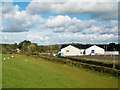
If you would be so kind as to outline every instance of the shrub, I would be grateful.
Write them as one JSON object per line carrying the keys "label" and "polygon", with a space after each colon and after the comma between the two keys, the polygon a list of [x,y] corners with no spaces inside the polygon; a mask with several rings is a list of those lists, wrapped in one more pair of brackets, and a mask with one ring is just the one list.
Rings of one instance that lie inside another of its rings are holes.
{"label": "shrub", "polygon": [[[88,60],[81,58],[82,59],[78,58],[80,59],[76,58],[69,57],[65,57],[63,58],[69,59],[73,61],[84,63],[95,65],[100,66],[112,68],[113,66],[113,64],[111,63],[100,62],[96,61]],[[116,64],[115,67],[116,69],[120,70],[120,64]]]}
{"label": "shrub", "polygon": [[41,56],[37,56],[40,58],[43,58],[45,60],[51,61],[63,64],[66,64],[78,67],[82,68],[81,67],[90,69],[91,70],[92,70],[104,73],[108,73],[115,76],[120,76],[120,70],[115,69],[108,67],[106,67],[98,65],[90,64],[88,62],[86,63],[84,62],[83,64],[83,61],[79,61],[75,59],[71,58],[73,59],[64,58],[52,57]]}

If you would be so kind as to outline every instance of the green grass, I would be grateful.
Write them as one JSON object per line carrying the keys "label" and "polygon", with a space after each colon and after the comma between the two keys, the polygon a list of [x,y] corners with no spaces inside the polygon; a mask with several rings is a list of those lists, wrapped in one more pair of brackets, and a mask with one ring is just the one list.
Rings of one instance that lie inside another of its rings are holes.
{"label": "green grass", "polygon": [[[81,68],[74,67],[67,65],[60,64],[47,61],[40,58],[34,58],[29,56],[19,55],[12,55],[14,56],[12,59],[11,55],[3,55],[2,58],[3,58],[2,60],[3,73],[2,84],[3,88],[117,88],[118,86],[118,78],[114,77],[110,75],[97,72]],[[11,59],[8,59],[4,60],[4,58],[8,58],[8,57]]]}
{"label": "green grass", "polygon": [[115,63],[113,60],[100,60],[92,58],[88,59],[89,58],[79,57],[73,57],[71,58],[82,59],[89,61],[101,62],[109,64],[114,64],[112,63],[120,64],[117,59]]}

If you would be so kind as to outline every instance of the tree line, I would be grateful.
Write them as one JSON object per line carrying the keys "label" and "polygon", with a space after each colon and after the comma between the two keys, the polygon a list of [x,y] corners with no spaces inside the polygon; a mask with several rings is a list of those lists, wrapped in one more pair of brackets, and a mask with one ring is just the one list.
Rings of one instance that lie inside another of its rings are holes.
{"label": "tree line", "polygon": [[[13,54],[11,53],[16,53],[16,49],[19,49],[20,51],[20,53],[31,54],[47,53],[58,53],[56,52],[60,51],[62,45],[65,45],[63,44],[48,45],[37,45],[37,43],[33,43],[27,40],[25,40],[23,41],[18,44],[17,43],[13,44],[0,44],[0,53],[4,53],[2,54],[7,53]],[[116,51],[120,51],[120,44],[110,43],[109,44],[105,45],[107,44],[103,44],[102,45],[105,50],[107,45],[107,50],[112,51],[114,51],[115,48]],[[84,44],[72,43],[74,46],[74,44],[83,45],[93,45],[91,44]],[[97,44],[97,45],[101,45],[102,44]],[[69,46],[69,43],[68,44]]]}
{"label": "tree line", "polygon": [[1,52],[4,53],[8,53],[12,54],[13,53],[17,53],[16,50],[19,49],[20,51],[20,53],[31,54],[46,53],[53,53],[51,52],[57,53],[60,48],[59,49],[60,45],[56,44],[57,45],[47,45],[45,46],[41,45],[37,45],[37,43],[33,43],[27,40],[25,40],[23,41],[18,44],[17,43],[13,44],[1,44]]}

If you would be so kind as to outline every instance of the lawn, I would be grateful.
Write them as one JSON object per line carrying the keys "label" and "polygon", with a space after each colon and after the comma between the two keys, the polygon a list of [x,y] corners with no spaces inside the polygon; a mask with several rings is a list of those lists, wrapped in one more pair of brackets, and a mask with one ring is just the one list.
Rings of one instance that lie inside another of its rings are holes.
{"label": "lawn", "polygon": [[3,88],[117,88],[118,86],[118,78],[110,75],[97,72],[86,69],[74,67],[72,66],[66,65],[50,62],[40,58],[35,58],[30,56],[20,55],[10,55],[4,54],[2,57],[2,71],[3,69],[2,76],[2,84]]}
{"label": "lawn", "polygon": [[[73,58],[78,59],[82,59],[91,61],[100,62],[111,64],[115,63],[118,64],[119,64],[118,59],[119,59],[118,56],[115,56],[115,60],[116,58],[115,62],[113,59],[112,61],[113,57],[109,56],[79,56],[81,57],[70,57]],[[103,58],[108,58],[110,60],[105,59]],[[96,58],[98,57],[98,59]],[[101,59],[99,58],[101,57]],[[90,58],[89,59],[89,57],[90,57]]]}

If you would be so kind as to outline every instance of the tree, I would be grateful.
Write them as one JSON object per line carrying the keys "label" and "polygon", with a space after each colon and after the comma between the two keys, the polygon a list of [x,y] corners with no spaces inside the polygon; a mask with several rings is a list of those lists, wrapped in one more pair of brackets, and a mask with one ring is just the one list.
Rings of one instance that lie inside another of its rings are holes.
{"label": "tree", "polygon": [[18,46],[19,49],[23,52],[28,52],[29,48],[29,47],[31,44],[31,42],[26,40],[25,40],[21,42],[20,42]]}
{"label": "tree", "polygon": [[12,47],[14,50],[17,49],[18,46],[16,42],[15,44],[12,45]]}
{"label": "tree", "polygon": [[32,43],[29,47],[29,51],[32,53],[36,51],[37,47],[37,45],[33,44]]}

